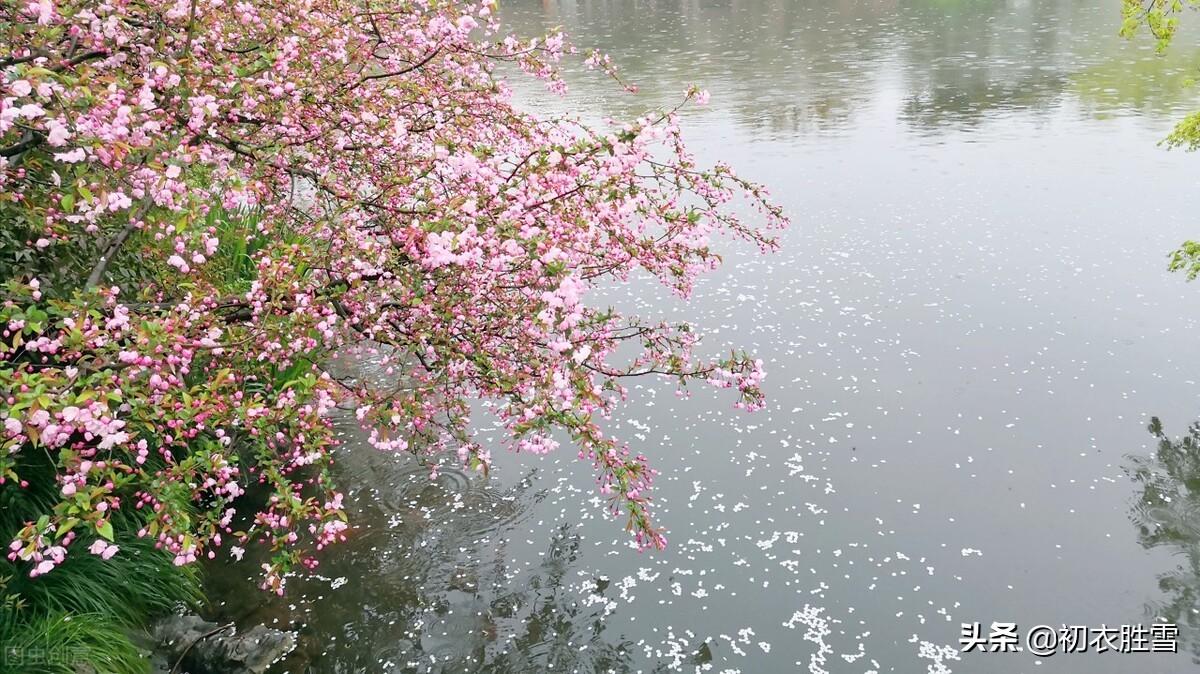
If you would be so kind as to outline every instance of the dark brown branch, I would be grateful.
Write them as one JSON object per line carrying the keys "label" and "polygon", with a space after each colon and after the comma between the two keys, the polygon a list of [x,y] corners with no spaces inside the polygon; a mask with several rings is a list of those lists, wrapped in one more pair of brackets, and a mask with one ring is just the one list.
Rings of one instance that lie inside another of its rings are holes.
{"label": "dark brown branch", "polygon": [[149,208],[151,202],[147,199],[136,213],[132,213],[127,225],[111,239],[92,270],[85,284],[85,289],[90,289],[94,287],[101,281],[114,257],[134,230]]}
{"label": "dark brown branch", "polygon": [[[65,59],[50,69],[60,71],[87,61],[106,56],[110,53],[106,50],[93,50]],[[24,56],[18,57],[9,57],[0,59],[0,69],[6,68],[10,66],[30,62],[40,58],[51,58],[51,53],[43,50],[36,50]]]}
{"label": "dark brown branch", "polygon": [[412,72],[422,67],[427,64],[441,52],[440,46],[433,50],[420,61],[412,64],[408,67],[399,70],[363,76],[355,84],[350,87],[350,90],[354,90],[366,82],[375,79],[383,79],[398,76]]}
{"label": "dark brown branch", "polygon": [[0,157],[6,158],[18,155],[41,144],[45,138],[40,133],[33,131],[27,131],[24,135],[21,141],[14,145],[4,148],[0,148]]}
{"label": "dark brown branch", "polygon": [[72,67],[87,61],[108,56],[109,52],[106,50],[93,50],[73,57],[63,63],[61,68]]}

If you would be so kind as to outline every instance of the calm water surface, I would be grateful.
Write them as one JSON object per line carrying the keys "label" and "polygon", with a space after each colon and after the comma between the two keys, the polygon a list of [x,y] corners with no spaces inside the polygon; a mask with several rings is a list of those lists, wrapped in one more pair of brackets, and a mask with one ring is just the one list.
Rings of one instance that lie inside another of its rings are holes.
{"label": "calm water surface", "polygon": [[[366,449],[349,418],[339,470],[358,529],[350,542],[326,553],[318,576],[292,579],[288,596],[277,601],[253,590],[244,566],[213,576],[219,612],[248,624],[264,621],[300,630],[303,648],[279,670],[301,672],[1098,672],[1194,672],[1200,603],[1200,431],[1181,441],[1200,412],[1200,288],[1165,272],[1165,252],[1200,230],[1195,155],[1164,151],[1155,144],[1200,98],[1184,86],[1200,65],[1200,53],[1183,40],[1166,59],[1116,37],[1120,2],[1031,0],[821,1],[804,0],[658,1],[510,0],[503,12],[515,31],[530,35],[561,24],[580,46],[606,48],[641,92],[628,96],[597,76],[572,72],[568,98],[548,99],[527,83],[514,83],[525,103],[546,112],[625,116],[677,101],[692,82],[712,90],[712,104],[685,112],[684,129],[696,152],[767,184],[795,222],[774,256],[734,249],[686,307],[652,285],[636,283],[596,298],[655,319],[691,317],[707,331],[706,349],[747,346],[767,361],[770,407],[754,415],[739,414],[721,394],[700,388],[681,401],[669,383],[640,382],[615,426],[661,468],[658,515],[673,543],[665,553],[640,554],[628,548],[619,525],[602,517],[588,469],[565,450],[550,457],[502,456],[490,480],[448,468],[432,483],[425,468]],[[1180,655],[956,655],[961,622],[1090,625],[1149,624],[1159,618],[1183,623]]]}

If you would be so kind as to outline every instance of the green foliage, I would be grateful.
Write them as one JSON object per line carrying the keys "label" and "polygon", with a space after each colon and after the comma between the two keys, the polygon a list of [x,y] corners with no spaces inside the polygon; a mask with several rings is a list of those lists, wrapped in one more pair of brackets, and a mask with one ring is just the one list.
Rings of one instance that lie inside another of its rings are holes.
{"label": "green foliage", "polygon": [[1121,36],[1128,38],[1133,37],[1144,27],[1156,38],[1158,50],[1163,51],[1169,46],[1175,35],[1178,27],[1178,15],[1186,8],[1200,8],[1200,0],[1123,0]]}
{"label": "green foliage", "polygon": [[1184,118],[1164,141],[1169,147],[1182,147],[1190,152],[1200,148],[1200,112],[1195,112]]}
{"label": "green foliage", "polygon": [[[143,626],[147,619],[170,612],[180,606],[197,606],[202,599],[198,570],[193,566],[174,566],[169,555],[155,548],[154,539],[137,537],[136,532],[144,523],[142,518],[120,510],[113,514],[115,541],[122,552],[108,561],[89,553],[69,555],[52,573],[30,578],[25,567],[0,556],[0,672],[76,673],[75,665],[86,662],[99,673],[130,674],[146,671],[145,659],[126,634]],[[0,538],[9,539],[29,520],[55,503],[54,481],[48,460],[36,452],[23,456],[20,471],[31,478],[27,489],[0,489]],[[82,528],[75,546],[86,547],[97,535]]]}
{"label": "green foliage", "polygon": [[262,215],[258,210],[230,211],[220,207],[213,207],[207,213],[205,225],[214,229],[221,243],[210,260],[210,268],[216,270],[214,278],[219,280],[232,292],[244,292],[257,276],[254,260],[256,254],[266,246],[287,246],[298,242],[297,238],[284,231],[273,229],[269,238],[260,231]]}
{"label": "green foliage", "polygon": [[[1174,39],[1178,28],[1179,14],[1187,8],[1200,8],[1200,0],[1124,0],[1123,5],[1124,20],[1120,34],[1128,39],[1134,37],[1142,27],[1146,28],[1156,40],[1159,53],[1164,52]],[[1186,116],[1163,142],[1170,147],[1182,147],[1188,150],[1194,150],[1200,147],[1200,112]]]}
{"label": "green foliage", "polygon": [[0,608],[0,673],[77,674],[81,671],[78,667],[86,663],[99,674],[140,674],[148,670],[148,662],[127,637],[121,626],[103,614],[78,614],[50,613],[29,615],[24,611],[9,607]]}
{"label": "green foliage", "polygon": [[0,576],[12,576],[6,591],[20,598],[29,606],[51,614],[58,613],[69,615],[101,615],[122,626],[137,627],[149,616],[162,615],[181,605],[197,605],[201,600],[198,572],[194,565],[179,567],[173,566],[169,557],[154,548],[153,540],[132,536],[117,536],[122,553],[110,560],[87,554],[72,554],[53,572],[33,579],[6,560],[0,560]]}
{"label": "green foliage", "polygon": [[1182,246],[1171,254],[1169,266],[1170,271],[1181,271],[1185,273],[1189,281],[1193,280],[1200,275],[1200,243],[1193,241],[1186,241]]}
{"label": "green foliage", "polygon": [[[0,273],[0,280],[37,278],[44,284],[47,297],[64,297],[83,284],[109,243],[108,237],[97,235],[75,238],[66,246],[62,232],[47,229],[45,210],[28,208],[28,202],[46,197],[39,192],[40,187],[31,189],[24,195],[26,199],[0,199]],[[125,247],[115,253],[105,282],[127,289],[141,288],[151,278],[155,267],[136,263],[148,249],[165,247],[167,243],[156,241],[153,236],[137,230],[130,237]],[[65,197],[59,205],[68,213],[78,210],[76,205],[94,201],[97,197],[81,184],[79,196]],[[120,220],[115,216],[105,215],[98,218],[100,225],[112,226]]]}
{"label": "green foliage", "polygon": [[[1123,0],[1123,23],[1120,35],[1128,38],[1133,37],[1144,25],[1157,41],[1157,48],[1161,53],[1171,44],[1178,27],[1178,16],[1185,8],[1200,9],[1200,0]],[[1200,111],[1186,116],[1163,142],[1170,147],[1181,147],[1190,151],[1200,148]],[[1200,244],[1194,241],[1187,241],[1170,255],[1169,270],[1174,271],[1184,271],[1189,281],[1194,280],[1200,273]]]}

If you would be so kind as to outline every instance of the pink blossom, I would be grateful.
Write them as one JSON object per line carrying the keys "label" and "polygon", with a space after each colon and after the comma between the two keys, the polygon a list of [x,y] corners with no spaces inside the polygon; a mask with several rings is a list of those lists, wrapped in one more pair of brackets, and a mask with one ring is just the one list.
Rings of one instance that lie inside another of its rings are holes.
{"label": "pink blossom", "polygon": [[16,112],[17,116],[29,119],[33,119],[44,115],[45,111],[39,104],[33,103],[28,103],[16,108]]}
{"label": "pink blossom", "polygon": [[26,11],[29,15],[36,16],[38,24],[46,25],[51,23],[54,13],[54,7],[51,0],[34,0],[26,5]]}
{"label": "pink blossom", "polygon": [[178,269],[181,273],[189,273],[190,268],[186,261],[180,255],[172,255],[167,259],[167,264]]}
{"label": "pink blossom", "polygon": [[84,161],[86,154],[82,148],[76,148],[65,153],[55,153],[54,158],[58,161],[69,163],[76,163]]}
{"label": "pink blossom", "polygon": [[36,577],[48,573],[54,569],[56,565],[52,560],[43,560],[32,569],[30,573],[30,577]]}
{"label": "pink blossom", "polygon": [[[299,12],[287,3],[209,3],[190,13],[186,3],[101,3],[57,11],[52,0],[21,1],[26,16],[6,52],[43,55],[53,77],[19,64],[5,90],[12,104],[0,111],[0,132],[12,146],[28,128],[43,135],[54,161],[0,161],[0,175],[17,215],[38,226],[26,255],[53,246],[65,260],[90,257],[107,241],[118,249],[86,287],[13,286],[5,327],[29,357],[6,361],[7,406],[39,412],[3,421],[12,452],[45,452],[56,464],[61,500],[15,534],[8,553],[40,574],[69,554],[71,534],[56,538],[68,510],[88,521],[130,510],[149,523],[138,531],[182,566],[210,556],[227,540],[239,560],[254,541],[312,568],[311,551],[341,541],[348,529],[329,469],[340,434],[330,417],[349,408],[380,450],[456,455],[467,465],[486,471],[493,454],[474,439],[470,413],[481,400],[495,413],[507,448],[544,454],[568,437],[595,472],[596,489],[629,523],[639,547],[665,545],[649,510],[656,474],[647,460],[601,429],[625,396],[625,378],[661,372],[681,382],[707,381],[748,410],[762,406],[762,364],[742,353],[711,361],[695,356],[692,326],[649,323],[600,307],[595,288],[635,276],[654,279],[682,298],[718,261],[710,243],[726,233],[768,251],[774,241],[726,205],[742,195],[770,229],[786,222],[760,189],[721,165],[706,168],[686,150],[673,112],[590,126],[535,116],[516,104],[498,64],[509,63],[562,92],[558,62],[575,52],[560,32],[526,40],[500,32],[493,2],[416,3],[376,15],[368,30],[349,4],[312,0]],[[379,361],[382,382],[335,377],[337,354],[357,350],[350,358]],[[289,561],[264,566],[264,589],[282,593]],[[261,482],[271,495],[253,511],[239,497],[247,480]],[[585,62],[617,77],[611,58],[595,52]],[[107,560],[119,548],[100,540],[88,549]],[[184,519],[173,505],[182,497],[196,510]],[[693,87],[684,97],[703,104],[708,94]],[[99,55],[68,69],[73,54]],[[268,52],[239,49],[241,44],[270,44]],[[225,246],[242,254],[226,265]]]}
{"label": "pink blossom", "polygon": [[49,133],[47,135],[47,142],[54,147],[60,147],[66,144],[67,140],[72,136],[71,132],[61,123],[56,120],[50,123]]}

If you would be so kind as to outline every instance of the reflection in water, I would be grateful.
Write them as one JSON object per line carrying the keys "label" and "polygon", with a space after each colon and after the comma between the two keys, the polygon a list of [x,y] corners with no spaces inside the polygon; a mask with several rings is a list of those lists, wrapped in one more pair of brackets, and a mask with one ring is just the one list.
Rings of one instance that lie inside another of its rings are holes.
{"label": "reflection in water", "polygon": [[1130,456],[1127,472],[1140,490],[1129,515],[1138,530],[1138,540],[1145,549],[1163,548],[1176,562],[1176,567],[1158,575],[1158,584],[1164,595],[1163,599],[1147,604],[1147,614],[1155,619],[1179,625],[1181,640],[1191,646],[1194,662],[1200,663],[1200,422],[1193,423],[1183,437],[1174,440],[1166,434],[1159,419],[1154,417],[1148,429],[1158,440],[1157,448],[1151,456]]}
{"label": "reflection in water", "polygon": [[923,134],[943,133],[949,128],[969,129],[1011,112],[1047,112],[1074,101],[1092,115],[1124,114],[1131,109],[1161,112],[1184,110],[1197,93],[1186,84],[1198,75],[1197,52],[1180,49],[1163,59],[1148,45],[1117,38],[1118,8],[1105,2],[1040,1],[924,1],[920,2],[779,0],[696,1],[645,3],[634,0],[547,0],[542,3],[502,3],[502,12],[519,33],[537,32],[564,25],[580,47],[606,49],[642,93],[632,98],[609,91],[608,83],[579,79],[589,99],[603,99],[603,110],[621,116],[640,114],[645,107],[678,100],[682,80],[713,88],[716,104],[732,111],[741,125],[775,136],[843,130],[863,121],[881,104],[910,130]]}
{"label": "reflection in water", "polygon": [[325,560],[316,575],[291,578],[287,597],[272,598],[254,589],[251,579],[232,575],[229,568],[215,568],[209,593],[226,600],[215,617],[248,626],[263,623],[300,631],[300,647],[279,668],[289,672],[527,672],[547,670],[629,672],[631,642],[603,635],[605,615],[613,608],[605,594],[614,592],[605,579],[579,578],[573,567],[581,542],[568,523],[551,533],[549,546],[535,565],[519,564],[509,558],[506,539],[542,496],[530,490],[536,475],[530,473],[509,489],[499,489],[481,477],[449,465],[440,468],[436,477],[408,456],[390,456],[369,447],[349,415],[339,420],[345,442],[338,455],[338,480],[347,490],[347,503],[357,530]]}
{"label": "reflection in water", "polygon": [[1072,77],[1073,89],[1082,103],[1098,115],[1107,115],[1126,110],[1152,111],[1157,110],[1179,110],[1181,100],[1187,100],[1187,95],[1195,92],[1193,85],[1200,72],[1200,50],[1190,50],[1186,47],[1157,57],[1131,59],[1116,54],[1104,61],[1089,66]]}
{"label": "reflection in water", "polygon": [[[642,555],[628,548],[619,524],[603,517],[589,466],[568,450],[545,456],[499,455],[490,479],[445,468],[431,485],[427,467],[361,447],[351,426],[336,469],[347,496],[355,537],[322,553],[318,578],[293,577],[285,598],[264,597],[245,576],[254,564],[212,575],[224,615],[300,629],[306,649],[278,672],[479,671],[655,671],[889,673],[917,672],[1128,674],[1132,659],[1058,656],[1044,665],[988,654],[956,661],[960,622],[1012,620],[1024,624],[1131,623],[1154,588],[1154,560],[1168,551],[1180,555],[1159,615],[1189,617],[1198,587],[1195,546],[1173,543],[1164,530],[1189,531],[1190,496],[1141,518],[1151,552],[1140,549],[1126,519],[1129,489],[1112,457],[1148,439],[1133,419],[1149,408],[1183,419],[1200,399],[1200,361],[1193,357],[1200,320],[1200,293],[1165,272],[1163,253],[1196,232],[1195,157],[1154,147],[1197,94],[1181,86],[1200,61],[1180,48],[1164,58],[1116,36],[1119,0],[507,0],[499,9],[514,31],[528,35],[561,25],[581,48],[605,48],[641,93],[629,96],[601,77],[570,72],[567,100],[543,96],[537,82],[517,92],[542,112],[625,118],[677,101],[688,85],[701,84],[714,94],[709,108],[684,108],[681,127],[702,161],[722,160],[765,182],[796,223],[771,257],[723,247],[724,265],[699,285],[683,313],[662,289],[635,282],[595,298],[651,320],[693,320],[706,335],[706,354],[744,346],[765,360],[771,394],[767,410],[745,417],[705,391],[679,398],[672,382],[636,381],[611,430],[655,460],[657,515],[672,539],[669,550]],[[1136,670],[1167,674],[1197,671],[1186,654],[1137,656]],[[345,374],[388,387],[387,370],[359,371],[355,361]],[[1172,473],[1150,460],[1140,484]],[[485,423],[478,440],[495,448],[501,439]]]}

